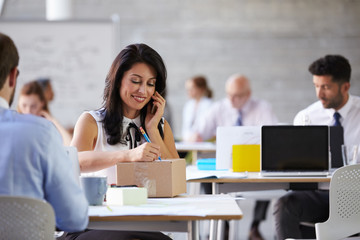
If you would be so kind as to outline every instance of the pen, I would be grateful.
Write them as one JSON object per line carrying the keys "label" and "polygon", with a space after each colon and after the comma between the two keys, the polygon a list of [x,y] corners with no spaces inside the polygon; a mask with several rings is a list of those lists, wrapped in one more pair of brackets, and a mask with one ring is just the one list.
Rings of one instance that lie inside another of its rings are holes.
{"label": "pen", "polygon": [[[142,127],[140,126],[139,128],[144,137],[147,142],[151,143],[151,142],[148,136]],[[161,159],[159,155],[158,159],[161,161]]]}

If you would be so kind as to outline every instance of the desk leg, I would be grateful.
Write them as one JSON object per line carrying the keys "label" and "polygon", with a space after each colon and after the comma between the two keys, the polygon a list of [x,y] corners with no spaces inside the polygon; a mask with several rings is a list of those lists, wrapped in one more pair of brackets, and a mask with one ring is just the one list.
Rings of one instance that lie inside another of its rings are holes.
{"label": "desk leg", "polygon": [[188,240],[198,240],[200,239],[199,222],[200,221],[189,221],[188,234]]}
{"label": "desk leg", "polygon": [[[215,239],[217,235],[218,225],[218,221],[216,220],[211,220],[210,223],[210,227],[209,240],[215,240]],[[214,182],[212,184],[212,194],[214,195],[218,193],[218,184]]]}
{"label": "desk leg", "polygon": [[217,232],[217,238],[215,239],[220,240],[224,240],[224,233],[225,225],[225,221],[221,220],[218,221]]}
{"label": "desk leg", "polygon": [[217,231],[218,221],[216,220],[210,220],[210,225],[209,240],[215,240],[217,235]]}
{"label": "desk leg", "polygon": [[212,194],[214,195],[218,194],[219,189],[218,188],[218,184],[214,182],[212,182]]}
{"label": "desk leg", "polygon": [[192,153],[192,165],[196,165],[197,160],[198,152],[197,150],[193,150]]}

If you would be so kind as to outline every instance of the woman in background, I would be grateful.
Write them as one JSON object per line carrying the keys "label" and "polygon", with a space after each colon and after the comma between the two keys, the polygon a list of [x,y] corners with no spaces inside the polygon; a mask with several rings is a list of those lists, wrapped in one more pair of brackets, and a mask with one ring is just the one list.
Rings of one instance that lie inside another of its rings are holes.
{"label": "woman in background", "polygon": [[188,96],[191,100],[187,101],[183,109],[183,122],[182,133],[183,141],[194,141],[193,137],[197,127],[199,123],[202,119],[212,104],[212,90],[208,86],[206,78],[203,76],[196,76],[186,81],[185,86]]}
{"label": "woman in background", "polygon": [[48,103],[46,99],[42,88],[37,81],[32,81],[27,83],[22,87],[19,98],[18,103],[17,109],[19,113],[27,114],[31,114],[43,117],[52,122],[56,126],[62,137],[64,146],[69,146],[71,141],[71,135],[67,131],[50,113],[48,107]]}

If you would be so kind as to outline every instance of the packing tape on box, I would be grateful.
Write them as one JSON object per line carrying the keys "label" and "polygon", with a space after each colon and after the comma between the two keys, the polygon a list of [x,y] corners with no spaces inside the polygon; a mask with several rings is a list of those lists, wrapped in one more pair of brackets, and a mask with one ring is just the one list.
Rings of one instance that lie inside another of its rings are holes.
{"label": "packing tape on box", "polygon": [[135,178],[136,179],[141,179],[140,187],[143,187],[147,189],[148,196],[155,196],[156,194],[156,183],[155,179],[149,179],[148,173],[148,169],[146,164],[142,164],[141,162],[134,164]]}

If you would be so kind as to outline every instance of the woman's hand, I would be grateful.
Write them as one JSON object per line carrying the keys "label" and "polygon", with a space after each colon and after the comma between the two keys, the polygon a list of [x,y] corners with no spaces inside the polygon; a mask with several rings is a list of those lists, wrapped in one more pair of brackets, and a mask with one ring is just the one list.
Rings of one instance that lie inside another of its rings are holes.
{"label": "woman's hand", "polygon": [[44,117],[46,119],[50,121],[53,121],[53,117],[49,114],[50,113],[44,110],[42,110],[39,112],[39,116]]}
{"label": "woman's hand", "polygon": [[129,150],[129,159],[131,162],[138,161],[153,161],[159,157],[160,155],[160,146],[156,144],[147,142],[133,149]]}
{"label": "woman's hand", "polygon": [[[153,104],[152,104],[148,104],[147,111],[147,113],[145,121],[146,128],[149,132],[150,129],[157,129],[158,123],[160,122],[162,115],[163,117],[166,101],[158,92],[154,92],[156,93],[152,96]],[[155,108],[155,112],[152,112],[152,106],[150,105],[153,105]]]}

